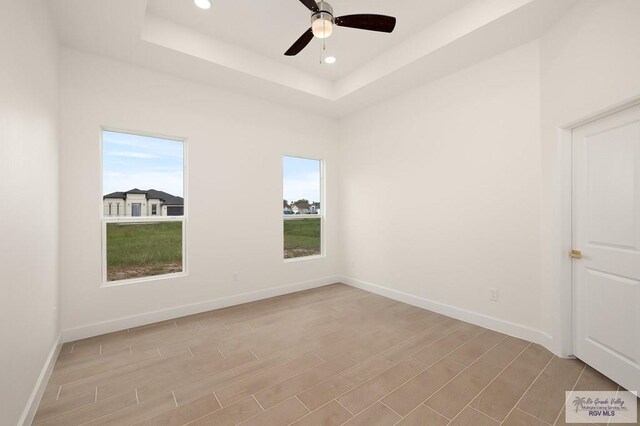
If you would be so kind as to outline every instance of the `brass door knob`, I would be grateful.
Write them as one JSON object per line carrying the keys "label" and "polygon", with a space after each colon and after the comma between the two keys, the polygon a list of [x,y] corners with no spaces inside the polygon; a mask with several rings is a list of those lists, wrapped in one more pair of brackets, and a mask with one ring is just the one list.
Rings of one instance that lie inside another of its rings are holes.
{"label": "brass door knob", "polygon": [[582,259],[582,252],[579,250],[571,250],[570,255],[571,258],[576,259]]}

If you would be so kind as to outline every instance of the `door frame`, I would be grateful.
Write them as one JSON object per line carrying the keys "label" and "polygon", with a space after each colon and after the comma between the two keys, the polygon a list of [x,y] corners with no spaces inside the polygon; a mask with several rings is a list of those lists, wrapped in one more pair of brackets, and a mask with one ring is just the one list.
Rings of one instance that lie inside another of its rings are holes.
{"label": "door frame", "polygon": [[573,223],[572,208],[572,154],[573,130],[577,128],[627,109],[640,105],[640,95],[639,95],[569,122],[557,129],[557,140],[556,153],[558,160],[556,168],[557,188],[554,192],[555,204],[558,208],[555,220],[555,229],[559,230],[553,242],[553,249],[556,254],[554,265],[557,286],[553,290],[552,310],[555,321],[553,333],[553,345],[559,355],[565,357],[572,357],[574,353],[573,343],[574,335],[573,284],[572,260],[569,255],[573,244],[572,233]]}

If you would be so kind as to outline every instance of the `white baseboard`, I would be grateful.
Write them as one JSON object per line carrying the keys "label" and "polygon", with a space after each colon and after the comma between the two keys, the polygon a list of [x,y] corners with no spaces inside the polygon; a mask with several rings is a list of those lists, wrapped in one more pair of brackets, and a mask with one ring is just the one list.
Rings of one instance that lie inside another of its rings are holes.
{"label": "white baseboard", "polygon": [[49,354],[38,378],[20,419],[17,425],[24,426],[28,426],[32,424],[34,418],[52,372],[62,346],[62,336],[60,333],[51,349]]}
{"label": "white baseboard", "polygon": [[95,323],[63,330],[62,335],[63,342],[68,342],[122,330],[180,317],[241,304],[305,290],[339,282],[341,277],[333,276],[261,290],[234,295],[186,305],[179,306],[157,311]]}
{"label": "white baseboard", "polygon": [[528,341],[540,344],[552,352],[552,340],[551,336],[539,330],[523,325],[500,319],[468,310],[388,288],[353,278],[349,277],[342,277],[341,282],[360,289],[392,299],[444,315]]}

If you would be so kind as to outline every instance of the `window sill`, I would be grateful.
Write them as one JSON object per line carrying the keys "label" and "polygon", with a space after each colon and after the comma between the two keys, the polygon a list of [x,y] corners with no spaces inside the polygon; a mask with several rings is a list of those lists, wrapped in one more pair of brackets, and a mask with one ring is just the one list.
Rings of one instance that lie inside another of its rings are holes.
{"label": "window sill", "polygon": [[322,255],[307,256],[303,257],[293,258],[284,259],[284,263],[292,263],[309,260],[314,260],[326,258],[326,254],[320,254]]}
{"label": "window sill", "polygon": [[188,276],[188,272],[179,272],[175,273],[161,275],[157,275],[148,277],[136,278],[124,280],[112,281],[104,282],[99,286],[102,288],[116,287],[140,283],[145,283],[155,281],[165,280],[169,279],[180,278]]}

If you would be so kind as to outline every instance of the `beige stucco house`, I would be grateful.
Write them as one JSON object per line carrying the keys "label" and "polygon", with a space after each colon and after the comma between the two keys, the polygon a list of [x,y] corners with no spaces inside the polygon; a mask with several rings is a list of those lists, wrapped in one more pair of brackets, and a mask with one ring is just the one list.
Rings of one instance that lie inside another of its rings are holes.
{"label": "beige stucco house", "polygon": [[184,201],[182,197],[177,197],[162,191],[152,190],[142,190],[135,188],[126,192],[116,192],[103,196],[103,213],[105,217],[109,217],[130,216],[134,217],[157,216],[182,216],[184,213]]}

